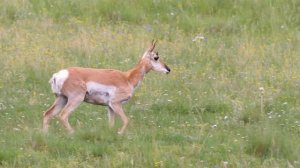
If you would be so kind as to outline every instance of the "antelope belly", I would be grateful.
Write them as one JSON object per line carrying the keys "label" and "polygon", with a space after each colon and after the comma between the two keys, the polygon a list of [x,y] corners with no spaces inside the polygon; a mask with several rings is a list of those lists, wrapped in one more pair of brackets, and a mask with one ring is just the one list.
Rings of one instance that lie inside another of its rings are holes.
{"label": "antelope belly", "polygon": [[104,85],[99,83],[93,82],[87,82],[87,93],[85,97],[85,101],[89,103],[97,104],[102,105],[106,105],[113,99],[115,94],[116,88],[115,86],[108,85]]}
{"label": "antelope belly", "polygon": [[105,93],[100,92],[98,93],[99,92],[95,92],[91,94],[89,93],[87,93],[84,100],[85,102],[94,104],[103,105],[107,105],[109,102],[109,98],[107,94]]}

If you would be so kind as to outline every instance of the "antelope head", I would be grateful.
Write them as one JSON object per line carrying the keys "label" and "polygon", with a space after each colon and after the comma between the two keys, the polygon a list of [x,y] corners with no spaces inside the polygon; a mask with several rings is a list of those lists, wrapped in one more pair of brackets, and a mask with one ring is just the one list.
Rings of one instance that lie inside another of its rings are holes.
{"label": "antelope head", "polygon": [[156,41],[153,40],[149,47],[145,52],[142,58],[142,61],[146,64],[147,70],[147,71],[152,70],[159,72],[166,73],[166,74],[170,73],[171,69],[160,59],[158,52],[155,52],[154,49],[156,45]]}

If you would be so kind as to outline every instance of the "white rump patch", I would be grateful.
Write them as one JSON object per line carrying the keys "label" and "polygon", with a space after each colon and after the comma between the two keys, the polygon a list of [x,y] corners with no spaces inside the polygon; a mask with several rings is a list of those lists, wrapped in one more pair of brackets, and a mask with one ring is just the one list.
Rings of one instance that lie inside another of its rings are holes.
{"label": "white rump patch", "polygon": [[61,90],[65,81],[68,77],[69,76],[69,72],[66,70],[64,69],[54,74],[53,75],[51,79],[50,78],[49,82],[51,85],[51,86],[53,93],[60,94],[61,94]]}

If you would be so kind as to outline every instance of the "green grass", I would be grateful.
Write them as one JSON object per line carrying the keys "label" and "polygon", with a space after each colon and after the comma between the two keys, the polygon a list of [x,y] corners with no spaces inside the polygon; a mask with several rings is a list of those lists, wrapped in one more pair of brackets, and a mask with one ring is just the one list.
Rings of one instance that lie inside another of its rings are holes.
{"label": "green grass", "polygon": [[[300,102],[299,11],[299,1],[274,0],[256,1],[249,0],[175,1],[141,1],[77,0],[73,1],[49,0],[13,0],[0,2],[0,67],[2,73],[0,77],[0,167],[145,167],[223,167],[224,163],[228,163],[228,167],[275,167],[300,166]],[[106,109],[100,106],[83,104],[71,115],[70,120],[76,131],[74,135],[68,135],[56,118],[51,122],[49,135],[41,134],[43,112],[52,104],[54,99],[48,81],[52,74],[62,68],[74,66],[127,70],[136,64],[139,58],[152,39],[158,39],[157,49],[164,60],[173,71],[168,75],[153,73],[148,74],[130,102],[124,106],[126,113],[130,118],[130,125],[124,136],[117,135],[117,128],[121,126],[121,120],[117,121],[115,128],[109,130]],[[263,103],[261,99],[260,86],[264,88]],[[205,39],[196,38],[204,35]]]}

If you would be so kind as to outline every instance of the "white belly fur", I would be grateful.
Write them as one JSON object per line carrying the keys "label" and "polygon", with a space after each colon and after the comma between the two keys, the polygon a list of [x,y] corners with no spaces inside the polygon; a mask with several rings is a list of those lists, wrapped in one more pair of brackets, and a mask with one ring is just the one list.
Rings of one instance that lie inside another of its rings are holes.
{"label": "white belly fur", "polygon": [[116,90],[116,87],[111,85],[105,85],[95,82],[87,82],[86,84],[87,88],[87,92],[86,101],[91,103],[100,104],[109,104],[110,101],[114,98]]}

